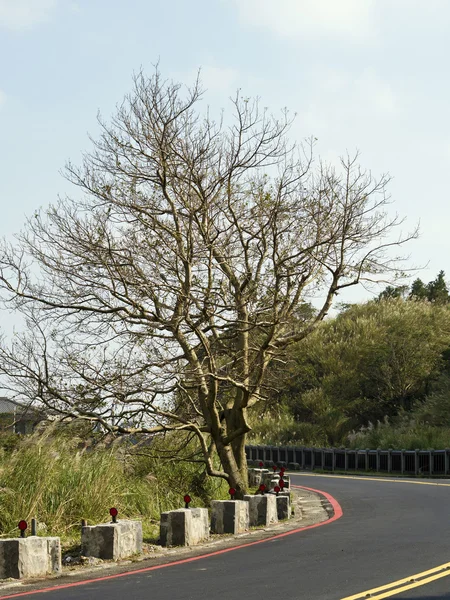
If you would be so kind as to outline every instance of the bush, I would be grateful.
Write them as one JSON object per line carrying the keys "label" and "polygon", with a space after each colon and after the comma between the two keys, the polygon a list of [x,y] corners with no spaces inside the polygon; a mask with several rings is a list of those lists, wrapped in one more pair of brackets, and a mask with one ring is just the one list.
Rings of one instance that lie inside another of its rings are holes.
{"label": "bush", "polygon": [[306,422],[298,422],[294,420],[293,416],[286,413],[276,417],[266,415],[266,416],[257,420],[254,424],[248,440],[249,444],[288,445],[323,446],[327,444],[327,434],[319,425]]}

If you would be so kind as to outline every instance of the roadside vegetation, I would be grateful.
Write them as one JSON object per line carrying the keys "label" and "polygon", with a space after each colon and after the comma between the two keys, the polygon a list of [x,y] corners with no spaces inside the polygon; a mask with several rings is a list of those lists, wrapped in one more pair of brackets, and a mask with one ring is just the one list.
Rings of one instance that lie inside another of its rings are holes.
{"label": "roadside vegetation", "polygon": [[387,287],[377,299],[363,304],[343,306],[337,316],[324,322],[315,333],[291,348],[285,357],[284,364],[272,372],[272,379],[279,381],[279,391],[273,393],[263,410],[253,416],[251,443],[292,444],[362,448],[438,449],[450,446],[450,314],[449,295],[442,271],[433,281],[426,285],[418,278],[410,287]]}
{"label": "roadside vegetation", "polygon": [[37,520],[39,532],[58,536],[66,540],[79,540],[80,521],[85,518],[90,524],[109,521],[109,507],[118,507],[120,518],[142,518],[145,538],[157,540],[161,512],[182,507],[184,494],[189,493],[194,506],[207,506],[212,498],[226,497],[227,485],[222,480],[210,478],[194,461],[197,448],[187,440],[166,438],[154,439],[149,446],[135,445],[123,440],[113,442],[89,431],[85,426],[51,426],[19,441],[10,436],[1,438],[0,465],[0,534],[5,535],[17,534],[17,524],[22,518],[29,522],[34,516]]}

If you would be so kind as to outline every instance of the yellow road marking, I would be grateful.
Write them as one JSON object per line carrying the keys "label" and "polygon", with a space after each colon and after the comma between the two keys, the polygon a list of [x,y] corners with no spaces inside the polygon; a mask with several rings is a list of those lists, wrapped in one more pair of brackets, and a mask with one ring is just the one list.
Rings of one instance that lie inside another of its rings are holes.
{"label": "yellow road marking", "polygon": [[[450,563],[446,563],[437,567],[405,578],[397,581],[350,596],[340,599],[343,600],[362,600],[369,597],[373,600],[381,600],[404,592],[417,587],[425,585],[439,579],[450,575]],[[386,593],[377,594],[379,592],[386,592]],[[419,582],[414,580],[420,579]]]}
{"label": "yellow road marking", "polygon": [[330,478],[347,479],[356,480],[390,482],[403,483],[421,485],[437,486],[450,487],[450,483],[427,482],[423,481],[417,481],[408,479],[386,478],[369,477],[361,476],[335,475],[306,473],[296,471],[292,472],[289,472],[290,475],[294,475],[310,477],[321,477]]}

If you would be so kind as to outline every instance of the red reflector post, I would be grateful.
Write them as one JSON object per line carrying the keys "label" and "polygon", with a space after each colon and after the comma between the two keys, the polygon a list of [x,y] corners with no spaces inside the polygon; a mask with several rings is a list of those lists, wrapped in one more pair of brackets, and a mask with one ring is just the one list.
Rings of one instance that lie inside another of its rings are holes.
{"label": "red reflector post", "polygon": [[18,529],[19,527],[21,537],[25,537],[25,533],[28,526],[26,521],[25,520],[21,520],[18,524]]}
{"label": "red reflector post", "polygon": [[109,512],[112,518],[112,522],[115,523],[117,523],[117,518],[118,512],[117,508],[113,507],[111,508],[110,508]]}

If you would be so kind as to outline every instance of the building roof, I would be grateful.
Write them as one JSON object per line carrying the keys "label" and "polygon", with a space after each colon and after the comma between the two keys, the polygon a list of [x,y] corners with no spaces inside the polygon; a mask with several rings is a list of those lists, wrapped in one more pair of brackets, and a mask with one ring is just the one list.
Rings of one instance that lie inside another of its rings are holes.
{"label": "building roof", "polygon": [[7,414],[16,415],[22,419],[30,418],[35,419],[39,412],[34,408],[24,403],[19,402],[5,397],[0,397],[0,414]]}

